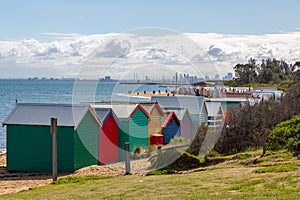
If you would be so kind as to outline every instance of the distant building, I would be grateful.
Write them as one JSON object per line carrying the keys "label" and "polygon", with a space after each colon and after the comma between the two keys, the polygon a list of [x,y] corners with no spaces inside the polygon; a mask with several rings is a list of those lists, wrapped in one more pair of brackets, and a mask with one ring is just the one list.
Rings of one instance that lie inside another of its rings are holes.
{"label": "distant building", "polygon": [[218,75],[215,75],[215,80],[220,80],[220,75],[216,74]]}
{"label": "distant building", "polygon": [[106,81],[110,81],[111,79],[111,77],[109,76],[105,76],[104,80]]}
{"label": "distant building", "polygon": [[230,73],[226,73],[228,74],[226,75],[221,79],[224,80],[232,80],[233,78],[233,73],[229,72]]}

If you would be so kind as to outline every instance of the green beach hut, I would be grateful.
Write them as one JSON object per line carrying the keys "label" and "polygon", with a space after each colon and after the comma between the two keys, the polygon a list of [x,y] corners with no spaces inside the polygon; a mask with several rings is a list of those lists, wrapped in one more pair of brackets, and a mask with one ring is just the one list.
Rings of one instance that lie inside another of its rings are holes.
{"label": "green beach hut", "polygon": [[15,171],[52,172],[52,136],[50,132],[50,119],[53,117],[57,118],[57,122],[58,126],[57,131],[58,172],[73,172],[78,169],[86,166],[98,164],[98,146],[99,128],[101,125],[101,121],[89,105],[55,104],[16,104],[14,109],[3,123],[7,128],[7,169]]}

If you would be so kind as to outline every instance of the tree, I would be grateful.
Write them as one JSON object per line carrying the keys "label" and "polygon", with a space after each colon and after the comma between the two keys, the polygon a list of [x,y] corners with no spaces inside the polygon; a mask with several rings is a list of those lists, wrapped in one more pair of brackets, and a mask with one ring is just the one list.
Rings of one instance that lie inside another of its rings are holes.
{"label": "tree", "polygon": [[250,57],[247,64],[238,64],[234,67],[235,73],[235,75],[239,84],[248,84],[255,81],[255,80],[257,76],[257,69],[258,65],[256,64],[256,60],[251,58]]}

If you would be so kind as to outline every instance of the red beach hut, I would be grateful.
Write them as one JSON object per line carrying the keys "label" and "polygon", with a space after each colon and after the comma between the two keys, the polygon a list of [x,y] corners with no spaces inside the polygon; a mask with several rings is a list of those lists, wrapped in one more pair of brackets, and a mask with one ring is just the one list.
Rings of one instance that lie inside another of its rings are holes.
{"label": "red beach hut", "polygon": [[95,108],[95,111],[103,123],[102,127],[100,128],[99,139],[99,164],[104,164],[108,163],[117,162],[118,160],[118,128],[120,124],[119,121],[117,117],[111,108]]}

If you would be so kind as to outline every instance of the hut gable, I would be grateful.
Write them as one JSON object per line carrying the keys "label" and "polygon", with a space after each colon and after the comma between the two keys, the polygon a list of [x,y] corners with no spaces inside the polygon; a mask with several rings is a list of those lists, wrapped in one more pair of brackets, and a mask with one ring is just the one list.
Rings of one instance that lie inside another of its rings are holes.
{"label": "hut gable", "polygon": [[113,119],[117,125],[120,125],[120,122],[114,111],[110,108],[94,108],[95,112],[98,116],[103,124],[107,121],[111,114],[113,117]]}
{"label": "hut gable", "polygon": [[206,102],[206,106],[208,114],[208,116],[215,116],[222,115],[223,113],[221,103],[217,102]]}
{"label": "hut gable", "polygon": [[179,119],[175,113],[176,112],[170,112],[167,116],[167,117],[164,122],[162,126],[164,128],[166,128],[169,123],[171,123],[172,124],[174,119],[175,120],[176,120],[178,124],[180,124],[180,120]]}
{"label": "hut gable", "polygon": [[206,102],[206,106],[208,114],[208,125],[211,127],[216,127],[220,125],[223,119],[223,110],[220,102]]}
{"label": "hut gable", "polygon": [[168,144],[170,140],[174,138],[177,134],[178,136],[180,125],[180,121],[174,112],[165,113],[167,114],[167,116],[162,126],[163,142],[164,144]]}
{"label": "hut gable", "polygon": [[153,114],[157,115],[158,114],[162,116],[164,115],[164,112],[161,107],[158,103],[157,100],[153,105],[143,106],[145,109],[150,115]]}

